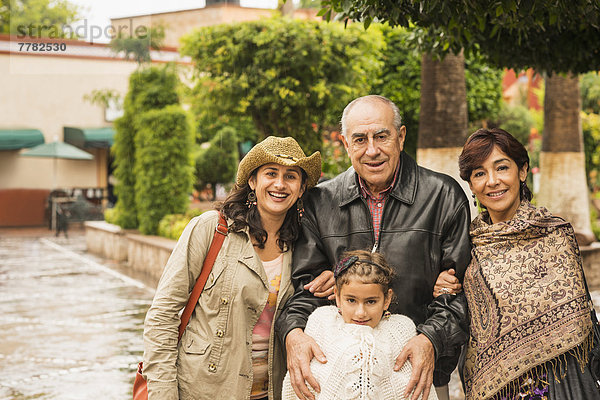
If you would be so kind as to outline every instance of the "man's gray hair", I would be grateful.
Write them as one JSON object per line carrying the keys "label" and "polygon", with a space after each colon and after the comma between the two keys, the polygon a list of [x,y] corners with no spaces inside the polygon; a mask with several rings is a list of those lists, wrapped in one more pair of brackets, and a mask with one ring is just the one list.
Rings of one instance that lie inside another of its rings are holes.
{"label": "man's gray hair", "polygon": [[343,136],[347,139],[347,128],[346,124],[348,114],[355,105],[360,102],[365,101],[369,102],[378,101],[383,102],[391,108],[393,112],[393,121],[394,127],[399,134],[402,123],[402,119],[398,108],[394,102],[383,96],[379,95],[367,95],[355,99],[348,104],[345,108],[342,115],[341,122],[341,132]]}

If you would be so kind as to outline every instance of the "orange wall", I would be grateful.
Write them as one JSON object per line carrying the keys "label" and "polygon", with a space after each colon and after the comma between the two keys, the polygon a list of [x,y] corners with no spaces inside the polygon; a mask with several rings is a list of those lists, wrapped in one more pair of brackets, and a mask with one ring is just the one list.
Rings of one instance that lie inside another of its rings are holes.
{"label": "orange wall", "polygon": [[46,203],[50,190],[40,189],[6,189],[0,191],[0,227],[28,226],[40,226],[46,224],[45,215],[45,211]]}

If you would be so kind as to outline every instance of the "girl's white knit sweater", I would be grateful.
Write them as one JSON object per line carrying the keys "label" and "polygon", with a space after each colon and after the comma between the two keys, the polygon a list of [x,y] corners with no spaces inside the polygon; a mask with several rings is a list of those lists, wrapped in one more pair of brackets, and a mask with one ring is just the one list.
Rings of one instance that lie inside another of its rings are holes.
{"label": "girl's white knit sweater", "polygon": [[[316,309],[309,317],[305,333],[314,338],[327,358],[327,363],[322,364],[315,359],[310,363],[311,371],[321,387],[321,394],[313,392],[318,400],[350,400],[355,399],[368,400],[397,400],[406,398],[403,394],[411,375],[411,365],[407,361],[398,372],[393,371],[395,360],[407,342],[416,335],[416,328],[411,319],[402,315],[395,315],[382,319],[374,329],[368,326],[345,323],[335,306],[325,306]],[[298,400],[291,386],[288,372],[283,383],[282,400]],[[428,400],[438,400],[433,385]]]}

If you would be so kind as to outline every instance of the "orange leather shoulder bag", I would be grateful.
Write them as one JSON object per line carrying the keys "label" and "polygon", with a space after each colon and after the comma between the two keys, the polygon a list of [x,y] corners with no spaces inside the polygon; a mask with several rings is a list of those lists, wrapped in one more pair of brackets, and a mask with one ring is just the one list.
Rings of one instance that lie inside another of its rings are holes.
{"label": "orange leather shoulder bag", "polygon": [[[219,219],[213,239],[207,254],[205,258],[201,272],[190,295],[190,297],[182,314],[180,323],[178,340],[180,340],[185,330],[194,309],[197,303],[211,271],[217,256],[221,248],[228,231],[227,223],[223,215],[219,213]],[[133,400],[148,400],[147,383],[142,374],[143,368],[143,362],[139,362],[133,388]]]}

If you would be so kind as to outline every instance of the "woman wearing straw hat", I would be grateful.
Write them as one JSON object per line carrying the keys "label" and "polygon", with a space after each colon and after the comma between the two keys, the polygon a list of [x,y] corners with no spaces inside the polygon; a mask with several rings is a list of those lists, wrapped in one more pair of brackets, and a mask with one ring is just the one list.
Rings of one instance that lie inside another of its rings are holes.
{"label": "woman wearing straw hat", "polygon": [[299,231],[299,225],[303,210],[301,197],[305,190],[316,185],[322,170],[319,151],[307,157],[293,138],[268,137],[252,149],[239,164],[235,186],[227,198],[217,209],[227,220],[228,232],[193,314],[178,344],[179,315],[198,276],[215,231],[219,216],[217,211],[207,212],[193,219],[184,230],[163,272],[151,307],[146,316],[144,334],[144,375],[147,381],[149,399],[280,399],[282,382],[286,370],[282,345],[274,336],[272,323],[294,290],[290,282],[291,252]]}

